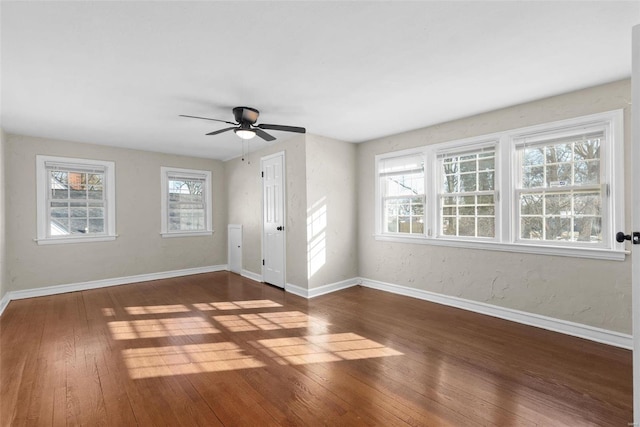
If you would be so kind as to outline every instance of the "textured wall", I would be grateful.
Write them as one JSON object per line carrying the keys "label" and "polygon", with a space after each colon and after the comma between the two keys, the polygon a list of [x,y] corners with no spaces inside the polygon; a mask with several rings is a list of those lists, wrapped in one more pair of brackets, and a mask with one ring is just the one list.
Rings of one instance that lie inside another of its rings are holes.
{"label": "textured wall", "polygon": [[[13,291],[56,285],[197,267],[226,264],[226,190],[222,161],[194,158],[102,146],[9,135],[6,145],[7,231],[7,265],[9,277],[8,290]],[[58,245],[37,245],[33,240],[36,236],[36,184],[35,157],[39,154],[116,161],[116,231],[119,236],[115,241]],[[213,236],[160,238],[160,169],[161,165],[212,171],[213,190]]]}
{"label": "textured wall", "polygon": [[[626,333],[631,333],[631,267],[630,256],[624,261],[601,261],[576,258],[467,249],[375,241],[374,236],[374,156],[382,153],[468,137],[611,110],[625,108],[625,186],[628,200],[631,193],[629,149],[630,145],[630,80],[624,80],[600,86],[433,126],[360,144],[357,149],[358,162],[359,238],[359,270],[362,277],[497,305]],[[626,204],[626,224],[630,224],[630,205]]]}
{"label": "textured wall", "polygon": [[6,136],[3,130],[0,128],[0,301],[7,291],[7,285],[6,252],[6,230],[5,226],[6,222],[6,213],[5,196],[6,192],[5,165],[5,154]]}
{"label": "textured wall", "polygon": [[248,161],[237,158],[225,162],[225,174],[228,187],[228,223],[243,225],[243,269],[256,274],[261,274],[262,251],[261,247],[262,237],[262,213],[261,209],[262,187],[260,172],[260,158],[281,151],[285,151],[286,197],[286,209],[287,221],[285,226],[286,232],[286,282],[304,288],[308,287],[306,263],[306,228],[305,147],[305,135],[296,135],[286,140],[273,144],[261,150],[251,153]]}
{"label": "textured wall", "polygon": [[307,222],[307,258],[309,281],[309,289],[357,277],[357,217],[356,180],[356,146],[353,144],[309,134],[306,139]]}

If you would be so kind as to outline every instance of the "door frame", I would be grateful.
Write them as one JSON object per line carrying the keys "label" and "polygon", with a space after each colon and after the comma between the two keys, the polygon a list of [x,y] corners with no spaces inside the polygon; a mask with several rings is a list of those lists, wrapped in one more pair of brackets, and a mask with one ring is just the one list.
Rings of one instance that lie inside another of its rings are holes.
{"label": "door frame", "polygon": [[[282,267],[283,277],[282,289],[285,290],[287,281],[286,279],[287,239],[287,232],[288,228],[286,219],[287,218],[286,169],[286,151],[280,151],[275,153],[261,157],[260,162],[260,173],[262,174],[264,171],[263,165],[265,161],[277,157],[282,157],[282,214],[284,230],[283,231],[283,263]],[[265,231],[264,204],[264,182],[261,177],[261,252],[262,260],[265,260],[265,242],[264,235]],[[265,266],[263,262],[261,266],[261,274],[264,283],[264,274]]]}
{"label": "door frame", "polygon": [[[228,238],[228,270],[238,274],[242,275],[243,265],[243,232],[241,224],[228,224],[227,236]],[[240,229],[240,268],[238,272],[231,270],[231,261],[230,263],[231,257],[232,246],[231,237],[231,230]]]}
{"label": "door frame", "polygon": [[[632,231],[640,231],[640,169],[632,165],[637,165],[640,160],[640,25],[635,25],[632,29],[632,102],[631,111],[632,123],[631,146],[631,163],[632,193],[631,197],[632,207]],[[634,421],[633,425],[640,426],[640,249],[631,244],[632,270],[632,325],[633,347],[632,359],[633,379],[633,395]]]}

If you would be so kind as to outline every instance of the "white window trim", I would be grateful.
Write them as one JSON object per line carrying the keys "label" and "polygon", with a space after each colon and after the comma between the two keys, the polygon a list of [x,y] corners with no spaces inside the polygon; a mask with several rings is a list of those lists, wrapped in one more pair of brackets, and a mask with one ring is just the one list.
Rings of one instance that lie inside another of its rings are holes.
{"label": "white window trim", "polygon": [[[115,204],[115,162],[107,161],[40,155],[36,155],[36,167],[37,233],[36,241],[38,245],[79,243],[109,241],[115,240],[117,236],[115,215],[116,211]],[[104,185],[106,218],[105,227],[105,234],[95,235],[76,235],[47,237],[50,218],[48,217],[47,196],[49,186],[46,166],[48,162],[76,165],[80,168],[88,166],[99,166],[105,168],[105,181]]]}
{"label": "white window trim", "polygon": [[[425,230],[423,234],[392,233],[388,232],[383,232],[382,227],[382,215],[383,203],[380,185],[380,179],[379,172],[380,160],[413,155],[422,155],[424,158],[425,171],[424,169],[425,179],[429,172],[428,167],[429,161],[423,148],[419,148],[417,149],[408,149],[376,156],[375,167],[375,191],[376,207],[375,212],[376,236],[396,236],[399,238],[403,238],[418,239],[426,237],[427,229],[425,219]],[[429,201],[429,190],[425,185],[425,200]],[[426,211],[425,212],[425,216],[427,216]]]}
{"label": "white window trim", "polygon": [[[164,238],[187,237],[192,236],[208,236],[213,234],[212,217],[212,188],[211,171],[187,169],[161,166],[161,236]],[[205,179],[205,220],[206,230],[190,231],[168,231],[168,177],[173,174],[186,178],[192,178]]]}
{"label": "white window trim", "polygon": [[[623,261],[627,253],[624,243],[615,242],[615,230],[625,230],[624,217],[624,148],[623,109],[611,111],[500,132],[377,155],[375,157],[375,227],[374,238],[379,241],[420,244],[502,251]],[[517,207],[514,203],[516,185],[520,166],[517,162],[516,145],[523,138],[584,126],[585,127],[604,123],[607,130],[607,140],[615,142],[602,150],[601,165],[606,168],[604,175],[610,177],[611,181],[602,183],[609,193],[604,214],[608,216],[611,228],[603,232],[603,243],[599,246],[582,247],[574,242],[565,245],[555,242],[531,242],[520,240],[517,231]],[[438,186],[441,181],[438,158],[438,154],[480,147],[492,142],[496,142],[496,239],[441,236],[437,234],[439,217]],[[383,233],[381,218],[381,198],[378,168],[382,159],[421,153],[425,159],[425,235],[410,235],[399,233]]]}

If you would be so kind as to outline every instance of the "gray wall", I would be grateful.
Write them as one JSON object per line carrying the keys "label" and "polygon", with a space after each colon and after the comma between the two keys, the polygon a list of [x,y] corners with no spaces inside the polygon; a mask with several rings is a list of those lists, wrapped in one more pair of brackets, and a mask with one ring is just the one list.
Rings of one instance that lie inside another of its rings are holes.
{"label": "gray wall", "polygon": [[5,165],[5,154],[6,136],[3,130],[0,127],[0,300],[2,299],[7,291],[7,280],[6,257],[6,213],[5,196],[6,192]]}
{"label": "gray wall", "polygon": [[[600,86],[433,126],[360,144],[357,148],[358,163],[359,241],[359,273],[362,277],[529,312],[626,333],[631,333],[631,267],[630,256],[624,261],[601,261],[576,258],[467,249],[375,241],[374,236],[374,155],[397,150],[453,140],[616,109],[625,109],[625,186],[628,200],[631,193],[630,170],[630,80],[624,80]],[[630,225],[630,204],[626,203],[626,224]]]}
{"label": "gray wall", "polygon": [[[285,152],[286,162],[287,258],[286,282],[307,289],[357,277],[357,210],[355,170],[355,145],[310,134],[295,136],[250,154],[250,163],[239,158],[225,162],[226,180],[229,186],[228,197],[229,223],[243,224],[243,269],[256,274],[261,274],[261,228],[262,214],[261,209],[262,183],[260,175],[260,158],[281,151]],[[316,213],[316,225],[323,223],[314,237],[310,221],[314,218]],[[318,249],[312,260],[310,250]],[[310,247],[314,242],[320,246]]]}
{"label": "gray wall", "polygon": [[250,154],[249,159],[244,161],[238,158],[225,162],[225,175],[228,188],[228,223],[243,225],[243,269],[255,274],[262,275],[261,229],[262,214],[261,210],[262,184],[260,172],[260,158],[283,150],[285,154],[286,194],[286,210],[287,220],[285,225],[286,233],[286,282],[304,288],[308,287],[306,261],[306,190],[305,135],[296,135],[291,138]]}
{"label": "gray wall", "polygon": [[309,282],[309,289],[353,278],[358,276],[357,263],[357,215],[356,182],[356,145],[311,134],[306,137],[307,226],[307,258]]}
{"label": "gray wall", "polygon": [[[222,161],[194,158],[110,147],[20,136],[9,135],[5,142],[6,168],[6,222],[7,268],[9,279],[6,290],[11,291],[31,289],[40,287],[207,266],[226,264],[226,188]],[[119,236],[115,241],[56,245],[38,245],[33,241],[36,236],[35,158],[37,154],[115,161],[116,168],[116,231]],[[211,170],[213,185],[213,236],[160,238],[160,166]]]}

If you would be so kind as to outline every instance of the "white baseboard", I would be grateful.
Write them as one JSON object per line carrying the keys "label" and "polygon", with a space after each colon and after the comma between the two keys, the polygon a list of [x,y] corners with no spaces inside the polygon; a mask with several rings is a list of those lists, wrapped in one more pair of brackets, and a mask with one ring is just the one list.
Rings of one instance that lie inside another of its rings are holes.
{"label": "white baseboard", "polygon": [[429,301],[503,319],[581,338],[631,350],[633,346],[633,339],[631,335],[603,329],[591,326],[545,316],[502,307],[452,296],[445,295],[364,278],[360,278],[362,286]]}
{"label": "white baseboard", "polygon": [[351,287],[360,284],[361,279],[357,277],[333,283],[310,289],[303,288],[299,286],[287,283],[285,287],[286,291],[308,299],[327,294]]}
{"label": "white baseboard", "polygon": [[164,279],[183,276],[227,270],[227,265],[221,265],[183,269],[122,277],[67,284],[44,287],[18,291],[13,291],[7,292],[0,302],[0,316],[10,301],[14,300],[37,297],[54,295],[64,293],[95,289],[100,288],[119,285],[141,282]]}
{"label": "white baseboard", "polygon": [[263,280],[262,275],[260,274],[255,273],[248,270],[242,269],[241,274],[241,276],[245,277],[258,282],[262,282]]}
{"label": "white baseboard", "polygon": [[8,291],[0,300],[0,315],[2,314],[5,309],[8,305],[11,300],[10,299]]}
{"label": "white baseboard", "polygon": [[285,283],[285,291],[304,298],[309,298],[308,295],[308,289],[300,287],[289,283]]}
{"label": "white baseboard", "polygon": [[357,277],[330,284],[324,285],[320,287],[313,288],[308,290],[308,298],[312,298],[330,293],[351,287],[357,285],[361,283],[361,279]]}

